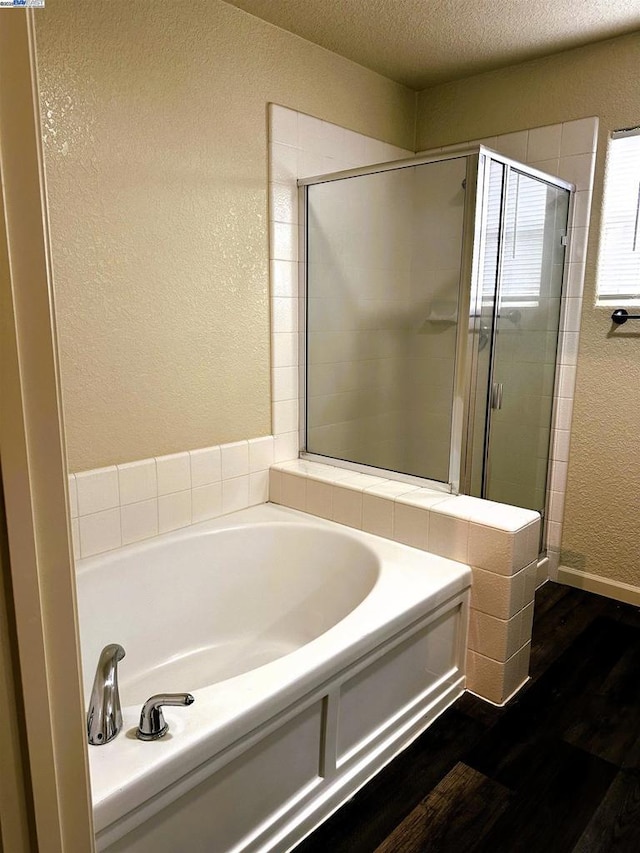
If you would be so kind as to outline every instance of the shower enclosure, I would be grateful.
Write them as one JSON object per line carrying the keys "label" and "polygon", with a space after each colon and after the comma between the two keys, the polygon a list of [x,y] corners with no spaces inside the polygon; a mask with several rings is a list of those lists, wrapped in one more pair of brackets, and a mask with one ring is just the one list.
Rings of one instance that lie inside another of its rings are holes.
{"label": "shower enclosure", "polygon": [[572,185],[478,146],[453,153],[402,161],[300,181],[305,217],[306,300],[304,447],[307,455],[373,473],[382,468],[386,477],[427,479],[434,486],[544,512],[567,227]]}

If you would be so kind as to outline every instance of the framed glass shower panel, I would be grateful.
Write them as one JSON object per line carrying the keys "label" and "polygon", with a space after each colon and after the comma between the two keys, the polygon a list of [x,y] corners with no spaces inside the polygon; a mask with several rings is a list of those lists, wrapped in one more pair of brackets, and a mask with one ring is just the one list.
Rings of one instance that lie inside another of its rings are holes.
{"label": "framed glass shower panel", "polygon": [[454,389],[468,157],[457,157],[312,184],[306,188],[307,338],[306,451],[312,454],[449,484]]}
{"label": "framed glass shower panel", "polygon": [[484,467],[482,496],[488,499],[535,510],[544,514],[552,412],[570,192],[510,167],[503,185],[504,199],[494,333],[490,384],[488,388],[487,444]]}

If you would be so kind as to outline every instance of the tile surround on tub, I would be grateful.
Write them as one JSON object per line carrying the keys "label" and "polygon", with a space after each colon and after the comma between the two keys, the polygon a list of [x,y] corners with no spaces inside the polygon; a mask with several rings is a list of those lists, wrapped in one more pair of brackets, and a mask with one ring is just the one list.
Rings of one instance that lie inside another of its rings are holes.
{"label": "tile surround on tub", "polygon": [[539,581],[537,556],[540,520],[536,512],[465,496],[456,496],[338,468],[308,460],[296,460],[274,465],[270,471],[270,501],[350,526],[470,565],[472,570],[470,653],[467,686],[473,692],[497,704],[503,703],[527,679],[534,595]]}
{"label": "tile surround on tub", "polygon": [[69,489],[74,557],[87,557],[267,501],[269,469],[276,457],[276,441],[272,435],[259,438],[128,463],[69,475]]}

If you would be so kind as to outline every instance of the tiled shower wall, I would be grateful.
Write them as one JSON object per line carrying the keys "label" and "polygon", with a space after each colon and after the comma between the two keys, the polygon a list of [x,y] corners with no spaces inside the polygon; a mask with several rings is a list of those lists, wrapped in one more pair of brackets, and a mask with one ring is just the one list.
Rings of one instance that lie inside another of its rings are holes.
{"label": "tiled shower wall", "polygon": [[[294,458],[298,456],[299,353],[303,352],[302,331],[299,327],[299,270],[303,260],[298,258],[301,222],[298,210],[297,179],[408,157],[413,153],[280,106],[271,104],[269,116],[270,157],[269,162],[270,212],[271,216],[272,350],[273,428],[277,446]],[[318,418],[318,438],[331,444],[349,441],[352,425],[331,416],[341,399],[365,410],[367,401],[358,397],[357,385],[363,374],[371,376],[369,401],[375,404],[389,389],[384,376],[395,374],[388,366],[398,357],[394,350],[397,329],[372,326],[358,331],[358,346],[362,357],[346,358],[344,351],[348,345],[345,326],[353,319],[344,312],[331,313],[331,293],[326,293],[321,298],[324,304],[314,306],[326,316],[330,326],[313,341],[322,359],[313,370],[318,392],[312,406]],[[336,275],[347,261],[354,267],[363,289],[353,297],[360,300],[379,296],[394,303],[394,312],[401,300],[397,295],[379,287],[380,281],[388,279],[389,270],[365,263],[366,253],[355,251],[343,245],[342,255],[316,259],[332,265]],[[380,337],[387,346],[388,359],[380,358]],[[378,415],[373,407],[368,417],[374,418]],[[340,210],[326,211],[340,217]],[[344,328],[331,328],[340,323]]]}

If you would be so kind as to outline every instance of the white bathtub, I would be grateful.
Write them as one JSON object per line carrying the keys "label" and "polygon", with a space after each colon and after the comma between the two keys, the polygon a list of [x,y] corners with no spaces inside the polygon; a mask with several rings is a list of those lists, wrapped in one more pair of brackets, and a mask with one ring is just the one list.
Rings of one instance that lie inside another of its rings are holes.
{"label": "white bathtub", "polygon": [[[89,747],[97,847],[115,853],[155,853],[289,850],[422,731],[463,691],[469,569],[463,565],[274,505],[262,505],[78,563],[78,602],[86,699],[101,647],[118,642],[127,650],[119,669],[124,728],[107,746]],[[164,708],[170,731],[161,741],[141,742],[134,735],[143,701],[157,692],[192,692],[196,702],[187,708]]]}

